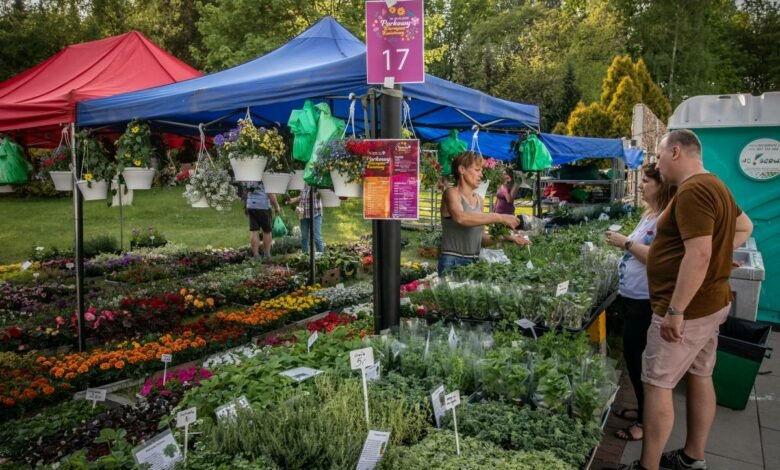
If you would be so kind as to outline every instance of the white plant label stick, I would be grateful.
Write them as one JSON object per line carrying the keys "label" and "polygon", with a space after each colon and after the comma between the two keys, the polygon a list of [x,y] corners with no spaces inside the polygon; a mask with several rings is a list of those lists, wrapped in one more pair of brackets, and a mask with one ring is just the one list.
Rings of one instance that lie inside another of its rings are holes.
{"label": "white plant label stick", "polygon": [[360,369],[361,373],[364,396],[364,402],[365,414],[367,426],[369,426],[369,410],[368,397],[366,373],[366,368],[374,364],[373,350],[371,347],[350,351],[351,369]]}
{"label": "white plant label stick", "polygon": [[196,406],[188,409],[178,412],[176,417],[177,427],[185,427],[184,442],[184,458],[186,461],[188,449],[188,437],[189,433],[188,431],[189,425],[195,422],[196,418]]}
{"label": "white plant label stick", "polygon": [[558,297],[564,295],[568,292],[569,288],[569,280],[562,282],[557,285],[556,292],[555,296]]}
{"label": "white plant label stick", "polygon": [[88,388],[85,394],[85,399],[88,401],[92,401],[92,407],[95,408],[97,401],[105,401],[107,393],[106,389]]}
{"label": "white plant label stick", "polygon": [[460,397],[459,390],[450,393],[445,396],[445,409],[452,410],[453,414],[453,421],[455,433],[456,449],[457,455],[460,455],[460,450],[458,429],[457,425],[456,408],[460,403]]}
{"label": "white plant label stick", "polygon": [[312,333],[308,339],[307,344],[307,353],[310,353],[311,348],[318,338],[318,331],[314,331],[314,333]]}
{"label": "white plant label stick", "polygon": [[443,398],[445,390],[443,385],[439,385],[431,394],[431,398],[433,410],[437,428],[441,428],[441,418],[443,418],[445,414],[445,410],[443,406]]}
{"label": "white plant label stick", "polygon": [[171,362],[172,362],[172,354],[164,354],[161,356],[161,360],[164,364],[163,385],[165,385],[167,378],[167,364]]}

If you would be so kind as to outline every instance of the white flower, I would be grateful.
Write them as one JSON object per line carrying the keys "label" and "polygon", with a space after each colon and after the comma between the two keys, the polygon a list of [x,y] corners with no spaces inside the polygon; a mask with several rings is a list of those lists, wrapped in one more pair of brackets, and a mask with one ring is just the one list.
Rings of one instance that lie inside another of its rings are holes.
{"label": "white flower", "polygon": [[34,249],[39,252],[40,252],[44,251],[44,247],[42,246],[38,246]]}

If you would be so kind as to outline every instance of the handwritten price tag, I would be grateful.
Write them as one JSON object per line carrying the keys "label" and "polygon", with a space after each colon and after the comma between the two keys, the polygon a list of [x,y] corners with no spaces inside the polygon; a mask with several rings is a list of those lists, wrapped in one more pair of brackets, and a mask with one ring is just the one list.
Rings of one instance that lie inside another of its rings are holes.
{"label": "handwritten price tag", "polygon": [[556,297],[558,297],[564,295],[568,292],[569,288],[569,282],[568,280],[558,284],[556,290]]}
{"label": "handwritten price tag", "polygon": [[374,364],[373,350],[370,346],[369,348],[365,348],[351,351],[350,354],[351,370],[361,369],[370,366]]}
{"label": "handwritten price tag", "polygon": [[166,364],[172,362],[172,354],[163,354],[161,357],[161,361]]}
{"label": "handwritten price tag", "polygon": [[188,409],[178,412],[176,418],[176,426],[180,428],[187,426],[194,423],[197,419],[196,406]]}
{"label": "handwritten price tag", "polygon": [[86,400],[95,402],[100,401],[106,401],[107,391],[108,390],[102,389],[89,388],[86,392],[85,397]]}
{"label": "handwritten price tag", "polygon": [[444,406],[445,410],[450,410],[454,408],[460,404],[461,400],[459,390],[450,393],[445,396]]}
{"label": "handwritten price tag", "polygon": [[534,322],[528,319],[520,319],[515,322],[517,325],[524,329],[529,329],[535,327],[536,325]]}

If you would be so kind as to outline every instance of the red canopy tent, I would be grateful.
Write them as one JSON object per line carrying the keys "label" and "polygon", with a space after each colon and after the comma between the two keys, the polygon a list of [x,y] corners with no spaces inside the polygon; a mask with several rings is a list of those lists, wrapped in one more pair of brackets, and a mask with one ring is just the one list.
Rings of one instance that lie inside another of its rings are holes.
{"label": "red canopy tent", "polygon": [[29,134],[34,129],[41,130],[46,128],[59,131],[60,125],[75,122],[76,103],[85,99],[108,96],[168,84],[201,76],[201,73],[165,51],[138,32],[130,32],[117,36],[68,46],[44,62],[0,84],[0,132],[9,130],[22,131],[14,134]]}

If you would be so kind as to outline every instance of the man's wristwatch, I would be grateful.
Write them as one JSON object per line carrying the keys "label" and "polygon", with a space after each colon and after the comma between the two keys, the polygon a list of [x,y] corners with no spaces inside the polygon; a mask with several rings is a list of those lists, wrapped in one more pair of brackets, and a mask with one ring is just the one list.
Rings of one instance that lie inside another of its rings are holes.
{"label": "man's wristwatch", "polygon": [[680,316],[684,315],[684,311],[679,310],[670,305],[667,309],[666,312],[667,315],[676,316]]}
{"label": "man's wristwatch", "polygon": [[631,240],[626,240],[623,247],[625,251],[629,251],[632,246],[633,246],[634,242]]}

